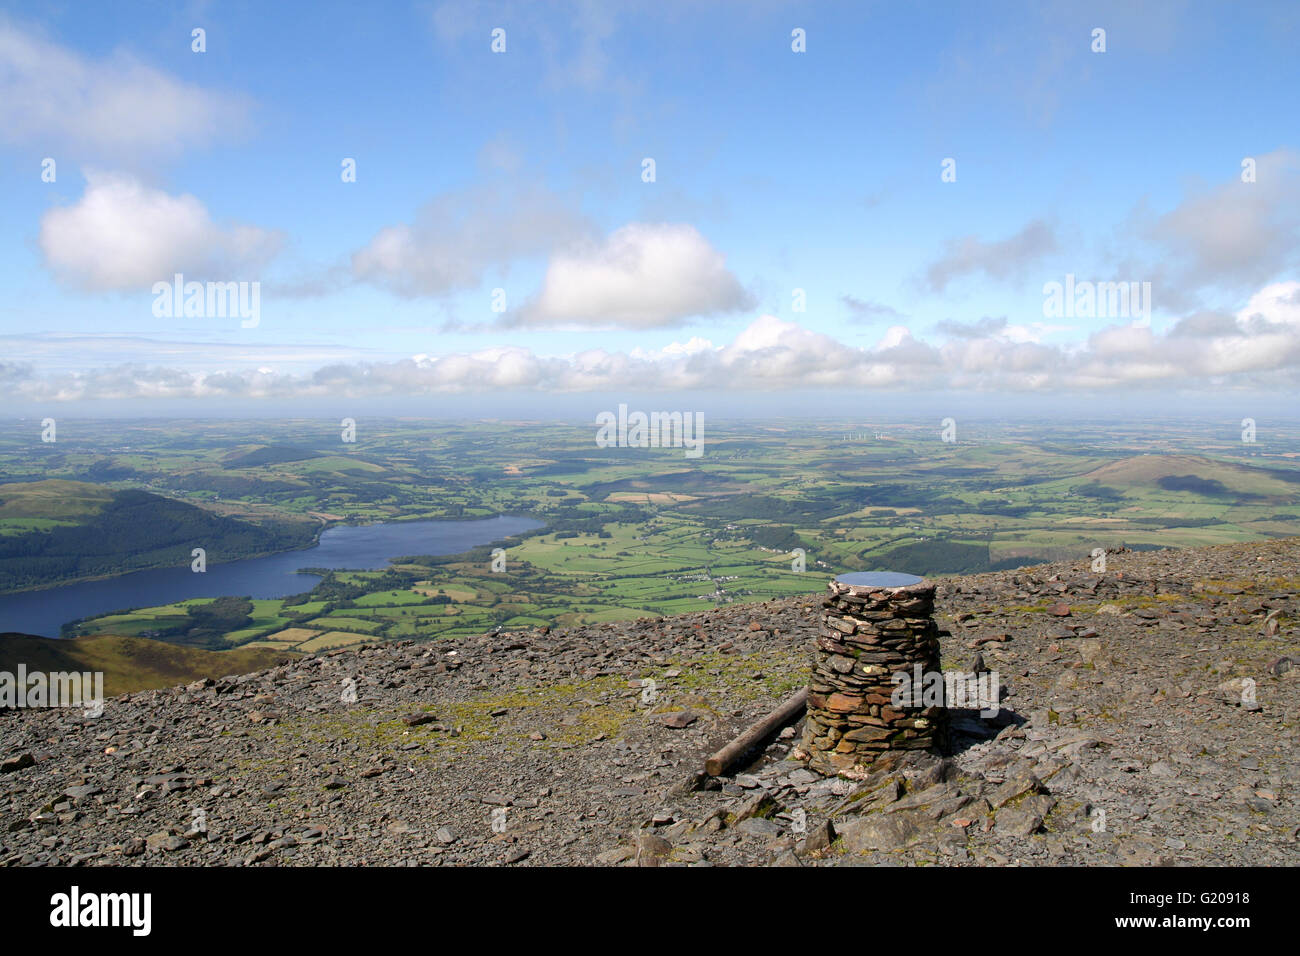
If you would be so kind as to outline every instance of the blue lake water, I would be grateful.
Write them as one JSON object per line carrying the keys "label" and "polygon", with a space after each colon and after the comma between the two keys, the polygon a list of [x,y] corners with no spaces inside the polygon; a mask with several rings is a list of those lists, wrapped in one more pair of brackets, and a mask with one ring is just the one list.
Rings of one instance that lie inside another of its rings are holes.
{"label": "blue lake water", "polygon": [[74,583],[44,590],[0,595],[0,633],[15,632],[58,638],[62,624],[83,617],[129,608],[158,606],[192,598],[232,595],[259,598],[277,598],[310,590],[320,578],[297,571],[310,567],[344,570],[384,569],[392,557],[421,554],[440,555],[455,554],[542,526],[540,522],[517,516],[500,516],[489,519],[462,521],[411,521],[358,526],[340,525],[324,530],[316,547],[216,565],[210,553],[206,573],[193,573],[188,566],[138,571],[105,580]]}

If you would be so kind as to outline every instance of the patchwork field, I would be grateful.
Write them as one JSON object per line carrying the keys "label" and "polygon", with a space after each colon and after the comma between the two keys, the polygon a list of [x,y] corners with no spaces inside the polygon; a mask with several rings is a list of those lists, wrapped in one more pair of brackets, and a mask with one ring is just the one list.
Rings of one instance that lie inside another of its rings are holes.
{"label": "patchwork field", "polygon": [[[118,422],[110,433],[94,423],[61,424],[59,448],[0,437],[0,535],[86,520],[115,492],[137,488],[232,517],[329,522],[528,515],[546,526],[515,538],[457,556],[397,555],[388,571],[331,573],[310,593],[252,602],[237,626],[193,638],[212,650],[240,646],[311,651],[360,641],[437,638],[534,625],[595,623],[680,613],[819,590],[833,571],[886,568],[939,576],[1083,557],[1099,547],[1160,548],[1251,541],[1300,534],[1300,427],[1261,423],[1257,443],[1242,443],[1236,421],[1179,424],[1079,423],[1064,434],[1058,425],[964,422],[959,442],[942,442],[937,422],[712,422],[704,456],[687,460],[679,449],[597,448],[592,426],[531,422],[366,421],[350,444],[328,422]],[[92,619],[79,632],[160,638],[192,624],[194,601]]]}

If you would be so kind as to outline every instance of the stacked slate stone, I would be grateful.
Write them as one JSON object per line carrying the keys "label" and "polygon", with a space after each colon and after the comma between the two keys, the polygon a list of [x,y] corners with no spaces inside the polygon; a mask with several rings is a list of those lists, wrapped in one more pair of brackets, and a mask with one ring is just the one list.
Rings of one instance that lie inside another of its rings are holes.
{"label": "stacked slate stone", "polygon": [[919,583],[896,587],[849,585],[832,580],[824,602],[823,627],[817,640],[802,749],[809,757],[809,768],[828,775],[870,764],[888,750],[940,749],[947,745],[947,713],[943,705],[931,706],[893,706],[890,699],[898,685],[891,679],[894,672],[905,671],[911,679],[918,663],[923,673],[940,670],[940,646],[938,628],[932,618],[935,587],[923,579],[916,579]]}

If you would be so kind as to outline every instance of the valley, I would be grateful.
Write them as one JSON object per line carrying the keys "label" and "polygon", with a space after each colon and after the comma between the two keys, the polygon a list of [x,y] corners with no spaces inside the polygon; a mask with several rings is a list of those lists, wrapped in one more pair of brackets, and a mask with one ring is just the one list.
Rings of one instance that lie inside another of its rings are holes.
{"label": "valley", "polygon": [[[5,483],[0,485],[0,544],[10,587],[50,585],[79,570],[122,573],[140,568],[189,567],[192,548],[204,548],[215,570],[242,551],[309,544],[325,528],[351,524],[488,519],[503,514],[526,516],[539,526],[455,553],[423,553],[419,543],[392,547],[363,566],[324,559],[296,593],[225,595],[241,599],[219,627],[194,625],[214,597],[198,596],[65,622],[62,635],[105,635],[165,641],[215,651],[237,648],[300,654],[395,639],[451,639],[497,629],[594,624],[676,614],[818,591],[833,572],[887,568],[935,576],[1002,570],[1043,561],[1079,559],[1099,548],[1153,549],[1267,540],[1300,533],[1300,429],[1270,425],[1256,442],[1244,443],[1234,423],[1080,423],[1065,434],[1056,424],[962,422],[959,442],[945,442],[936,423],[872,421],[710,421],[703,456],[684,460],[680,449],[598,446],[595,425],[495,421],[458,423],[392,420],[360,423],[352,437],[321,422],[66,422],[56,447],[6,434],[0,443]],[[173,512],[190,522],[152,521],[169,534],[151,549],[103,518],[124,499],[159,515]],[[44,540],[40,562],[20,554]],[[46,551],[61,554],[62,564],[43,563]]]}

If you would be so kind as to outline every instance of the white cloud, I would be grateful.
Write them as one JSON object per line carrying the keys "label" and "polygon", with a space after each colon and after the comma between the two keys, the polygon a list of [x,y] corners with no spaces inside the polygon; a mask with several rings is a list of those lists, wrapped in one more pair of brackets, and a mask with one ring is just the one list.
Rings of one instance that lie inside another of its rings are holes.
{"label": "white cloud", "polygon": [[840,297],[840,301],[847,307],[850,313],[855,320],[864,322],[873,321],[878,318],[890,318],[894,319],[903,318],[902,314],[889,305],[845,294]]}
{"label": "white cloud", "polygon": [[953,280],[980,272],[990,278],[1002,280],[1022,274],[1028,264],[1058,249],[1054,227],[1041,220],[1033,220],[1025,225],[1018,233],[1003,240],[986,241],[972,235],[946,242],[943,254],[926,269],[924,281],[931,291],[942,293]]}
{"label": "white cloud", "polygon": [[39,242],[45,263],[59,280],[89,290],[122,290],[148,288],[157,281],[171,281],[174,272],[184,273],[187,279],[203,280],[250,281],[257,278],[256,272],[280,249],[280,235],[249,225],[218,226],[211,218],[204,204],[192,195],[173,196],[124,175],[87,172],[87,189],[77,204],[51,209],[42,217]]}
{"label": "white cloud", "polygon": [[1039,322],[1033,322],[1025,324],[1008,325],[1002,330],[1002,334],[1010,341],[1018,343],[1039,343],[1044,338],[1058,332],[1071,330],[1073,326],[1051,324]]}
{"label": "white cloud", "polygon": [[[541,66],[535,80],[549,90],[578,89],[591,92],[627,91],[631,85],[621,74],[627,64],[613,59],[607,49],[618,31],[620,17],[626,14],[628,4],[610,4],[601,0],[558,0],[545,4],[505,2],[498,0],[477,0],[472,4],[454,0],[427,10],[428,19],[444,54],[477,55],[480,48],[485,49],[492,29],[501,27],[507,30],[507,50],[520,48],[512,45],[521,41]],[[654,8],[662,16],[667,12],[661,2]]]}
{"label": "white cloud", "polygon": [[1289,281],[1271,284],[1252,295],[1245,308],[1237,313],[1236,318],[1237,324],[1244,329],[1261,319],[1269,323],[1291,326],[1300,326],[1300,281]]}
{"label": "white cloud", "polygon": [[516,259],[545,255],[558,243],[573,241],[593,231],[583,216],[571,210],[561,197],[539,188],[522,191],[503,190],[493,185],[480,185],[438,196],[419,211],[413,223],[385,227],[351,257],[353,278],[384,287],[402,297],[438,296],[478,286],[489,267],[506,268]]}
{"label": "white cloud", "polygon": [[74,161],[177,155],[187,147],[202,146],[243,132],[247,125],[250,104],[247,98],[210,92],[141,63],[123,51],[102,60],[89,59],[0,17],[0,141],[23,145],[36,144],[47,151],[72,150]]}
{"label": "white cloud", "polygon": [[672,343],[663,350],[665,355],[689,355],[698,352],[710,351],[716,349],[712,341],[698,336],[693,336],[684,343]]}
{"label": "white cloud", "polygon": [[879,350],[894,348],[901,344],[906,340],[911,338],[910,330],[906,327],[902,326],[891,326],[885,333],[877,344],[875,348]]}
{"label": "white cloud", "polygon": [[714,345],[712,341],[698,336],[692,336],[685,342],[673,342],[659,350],[645,350],[638,347],[633,349],[629,354],[633,359],[659,359],[671,356],[691,355],[700,352],[714,351],[720,348]]}
{"label": "white cloud", "polygon": [[[1193,191],[1171,210],[1157,217],[1145,204],[1138,205],[1131,218],[1130,229],[1159,246],[1159,264],[1173,270],[1167,282],[1174,285],[1175,294],[1215,286],[1237,292],[1257,287],[1300,262],[1300,155],[1285,149],[1256,157],[1256,182],[1242,183],[1239,173],[1214,188]],[[1147,276],[1155,276],[1157,269],[1146,269]]]}
{"label": "white cloud", "polygon": [[752,353],[763,353],[778,349],[803,351],[835,347],[835,341],[829,337],[804,328],[797,323],[783,320],[770,315],[762,315],[739,333],[734,341],[723,351],[731,360]]}
{"label": "white cloud", "polygon": [[602,243],[584,243],[552,257],[537,297],[525,305],[514,321],[521,325],[646,328],[671,326],[691,317],[740,310],[752,305],[752,298],[726,267],[725,258],[691,225],[631,223],[615,231]]}
{"label": "white cloud", "polygon": [[[0,380],[16,399],[45,400],[218,395],[268,399],[387,396],[504,391],[547,393],[596,392],[738,391],[900,389],[915,391],[966,390],[1037,393],[1147,386],[1184,387],[1212,383],[1224,387],[1293,388],[1300,383],[1300,325],[1293,312],[1300,283],[1291,282],[1264,290],[1252,298],[1242,325],[1230,315],[1190,315],[1165,333],[1131,323],[1095,331],[1086,341],[1060,346],[1018,339],[999,322],[959,327],[960,333],[937,345],[917,339],[906,326],[894,326],[874,345],[863,349],[770,315],[760,316],[722,347],[699,337],[652,351],[622,352],[596,348],[565,356],[546,356],[512,345],[437,356],[423,354],[395,361],[335,361],[313,372],[295,373],[250,356],[242,368],[232,360],[225,369],[187,370],[132,362],[106,368],[40,374],[26,361],[0,363]],[[37,356],[46,368],[61,364],[48,353]]]}

